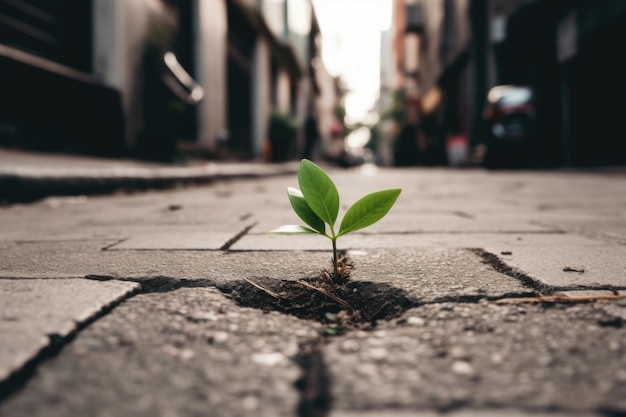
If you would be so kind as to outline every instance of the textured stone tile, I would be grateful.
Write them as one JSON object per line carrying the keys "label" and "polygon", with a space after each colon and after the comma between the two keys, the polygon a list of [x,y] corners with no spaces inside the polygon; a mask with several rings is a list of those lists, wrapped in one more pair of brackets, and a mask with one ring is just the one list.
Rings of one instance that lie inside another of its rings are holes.
{"label": "textured stone tile", "polygon": [[213,288],[194,288],[165,293],[139,295],[127,301],[80,333],[57,357],[40,367],[37,378],[30,382],[27,387],[0,405],[0,414],[4,417],[35,416],[163,416],[296,416],[300,394],[294,384],[303,374],[296,361],[301,345],[317,341],[321,325],[277,313],[239,307]]}
{"label": "textured stone tile", "polygon": [[138,287],[136,283],[114,281],[100,282],[81,279],[32,280],[0,279],[0,333],[2,337],[0,353],[0,380],[5,379],[50,344],[50,337],[54,335],[64,337],[76,330],[78,324],[83,323],[93,317],[104,308],[122,299]]}
{"label": "textured stone tile", "polygon": [[[626,328],[617,324],[616,314],[597,309],[595,304],[552,305],[548,308],[541,305],[444,303],[428,305],[411,310],[393,323],[380,323],[374,332],[357,331],[333,340],[324,352],[325,363],[332,382],[331,391],[335,409],[356,412],[379,409],[418,410],[446,409],[461,406],[465,409],[520,409],[550,412],[572,415],[626,409]],[[623,310],[625,306],[615,302],[607,304]]]}

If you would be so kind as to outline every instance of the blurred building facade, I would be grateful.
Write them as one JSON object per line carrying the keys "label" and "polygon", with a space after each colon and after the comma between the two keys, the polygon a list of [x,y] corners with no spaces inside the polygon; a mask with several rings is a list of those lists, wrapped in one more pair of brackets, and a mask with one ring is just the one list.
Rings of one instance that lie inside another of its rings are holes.
{"label": "blurred building facade", "polygon": [[[181,142],[185,149],[209,155],[229,155],[241,158],[261,158],[268,138],[268,123],[272,112],[279,112],[303,121],[319,90],[316,84],[313,64],[319,31],[310,0],[63,0],[0,0],[0,81],[3,93],[0,99],[0,144],[34,149],[71,151],[103,155],[125,155],[132,149],[149,158],[168,159]],[[291,151],[297,153],[303,145],[297,137]]]}
{"label": "blurred building facade", "polygon": [[[418,109],[421,139],[430,149],[441,148],[430,156],[441,155],[441,149],[450,137],[464,137],[474,147],[484,142],[485,134],[484,112],[487,93],[492,86],[509,84],[528,86],[534,89],[537,123],[533,163],[544,165],[626,164],[626,139],[621,127],[620,115],[626,113],[626,68],[618,48],[626,41],[626,2],[618,0],[595,1],[589,0],[556,1],[546,0],[395,0],[394,36],[382,45],[395,54],[395,88],[406,96],[406,114]],[[382,95],[389,94],[388,67],[391,61],[388,57],[383,65]]]}

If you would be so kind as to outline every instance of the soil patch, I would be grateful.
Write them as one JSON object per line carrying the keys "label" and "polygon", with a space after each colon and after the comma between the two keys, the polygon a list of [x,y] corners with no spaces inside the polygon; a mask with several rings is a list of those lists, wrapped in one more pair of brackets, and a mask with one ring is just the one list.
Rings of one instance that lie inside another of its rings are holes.
{"label": "soil patch", "polygon": [[338,283],[334,283],[330,275],[325,270],[319,277],[296,280],[281,280],[265,277],[255,277],[230,283],[221,290],[230,295],[239,305],[270,311],[277,311],[305,319],[317,320],[325,324],[336,325],[338,329],[358,327],[365,324],[375,325],[377,320],[387,320],[396,317],[413,305],[404,291],[385,283],[349,281],[349,273],[344,273]]}

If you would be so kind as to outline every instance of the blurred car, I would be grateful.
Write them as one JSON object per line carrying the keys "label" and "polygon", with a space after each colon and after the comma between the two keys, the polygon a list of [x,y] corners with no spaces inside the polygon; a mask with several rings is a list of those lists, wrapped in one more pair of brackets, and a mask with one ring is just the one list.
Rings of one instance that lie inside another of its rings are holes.
{"label": "blurred car", "polygon": [[486,128],[486,139],[487,151],[484,162],[488,168],[497,168],[520,167],[531,165],[534,158],[534,150],[536,138],[536,109],[533,90],[526,86],[503,85],[494,87],[489,91],[487,99],[487,106],[484,113],[484,121]]}

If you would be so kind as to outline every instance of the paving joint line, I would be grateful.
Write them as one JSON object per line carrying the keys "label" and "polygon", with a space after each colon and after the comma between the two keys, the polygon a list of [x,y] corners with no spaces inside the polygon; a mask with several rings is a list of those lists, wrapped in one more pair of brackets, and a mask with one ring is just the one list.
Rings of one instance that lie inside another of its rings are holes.
{"label": "paving joint line", "polygon": [[209,279],[196,279],[176,278],[164,276],[158,276],[134,278],[116,277],[106,275],[91,274],[83,276],[86,279],[96,281],[118,281],[138,283],[141,287],[137,289],[137,294],[164,293],[171,292],[183,288],[215,288],[220,289],[218,283]]}
{"label": "paving joint line", "polygon": [[16,370],[5,379],[0,381],[0,403],[14,393],[23,388],[28,382],[32,378],[36,375],[37,370],[41,364],[59,355],[65,346],[69,345],[81,332],[95,322],[111,313],[118,306],[139,294],[141,289],[136,287],[135,289],[125,294],[103,307],[97,312],[82,322],[74,321],[76,325],[74,329],[66,335],[60,335],[57,333],[51,333],[46,335],[49,340],[49,344],[44,347],[18,369]]}
{"label": "paving joint line", "polygon": [[247,226],[237,234],[234,236],[220,247],[219,250],[224,251],[229,251],[230,247],[246,235],[249,234],[247,233],[259,223],[255,222]]}
{"label": "paving joint line", "polygon": [[[331,403],[330,386],[331,382],[323,358],[323,349],[328,340],[327,336],[321,334],[315,338],[302,343],[296,356],[293,360],[301,370],[301,376],[293,383],[300,392],[300,397],[297,410],[298,417],[324,417],[328,415]],[[131,295],[121,300],[97,317],[102,317],[110,312],[123,301],[142,294],[172,292],[182,288],[216,288],[226,297],[232,300],[226,287],[207,279],[197,280],[173,278],[162,276],[147,279],[135,278],[116,278],[104,275],[88,275],[83,278],[98,281],[119,281],[134,282],[140,285]],[[25,374],[24,383],[33,375],[38,365],[46,359],[54,357],[61,351],[62,347],[72,341],[78,333],[78,329],[71,337],[61,338],[49,347],[52,353],[41,357],[31,365],[31,371]],[[98,319],[95,318],[81,327],[81,330]]]}
{"label": "paving joint line", "polygon": [[489,265],[499,272],[519,280],[522,284],[536,291],[541,295],[552,295],[558,292],[565,291],[612,291],[616,296],[618,291],[626,290],[626,286],[598,285],[552,286],[543,283],[539,280],[534,278],[514,267],[512,267],[495,254],[487,251],[481,248],[469,248],[469,250],[479,256]]}
{"label": "paving joint line", "polygon": [[530,288],[536,291],[542,295],[551,295],[555,292],[555,287],[547,285],[523,272],[507,264],[496,255],[481,248],[468,248],[468,250],[481,257],[487,264],[491,266],[497,271],[513,278],[521,282],[525,286]]}
{"label": "paving joint line", "polygon": [[295,387],[300,391],[300,398],[297,410],[297,417],[327,417],[332,408],[331,381],[329,373],[323,357],[324,348],[328,340],[327,336],[321,335],[316,338],[303,343],[299,347],[298,353],[293,361],[300,367],[302,374],[295,383]]}
{"label": "paving joint line", "polygon": [[115,246],[124,242],[125,241],[129,240],[129,238],[122,238],[111,244],[105,246],[100,249],[103,251],[107,251],[111,248]]}
{"label": "paving joint line", "polygon": [[[136,288],[103,307],[102,309],[82,322],[75,321],[76,327],[66,335],[55,333],[46,334],[50,342],[4,380],[0,380],[0,402],[21,389],[36,375],[37,370],[41,364],[59,355],[65,347],[71,343],[80,333],[95,322],[111,313],[116,307],[138,295],[152,293],[162,293],[174,291],[180,288],[209,287],[219,288],[214,282],[207,280],[198,280],[178,279],[163,277],[156,277],[145,280],[139,279],[128,279],[103,275],[89,275],[75,278],[80,279],[86,279],[96,281],[113,281],[134,282],[140,285]],[[10,277],[5,279],[24,280],[33,278],[20,278]],[[58,278],[43,278],[53,280]]]}

